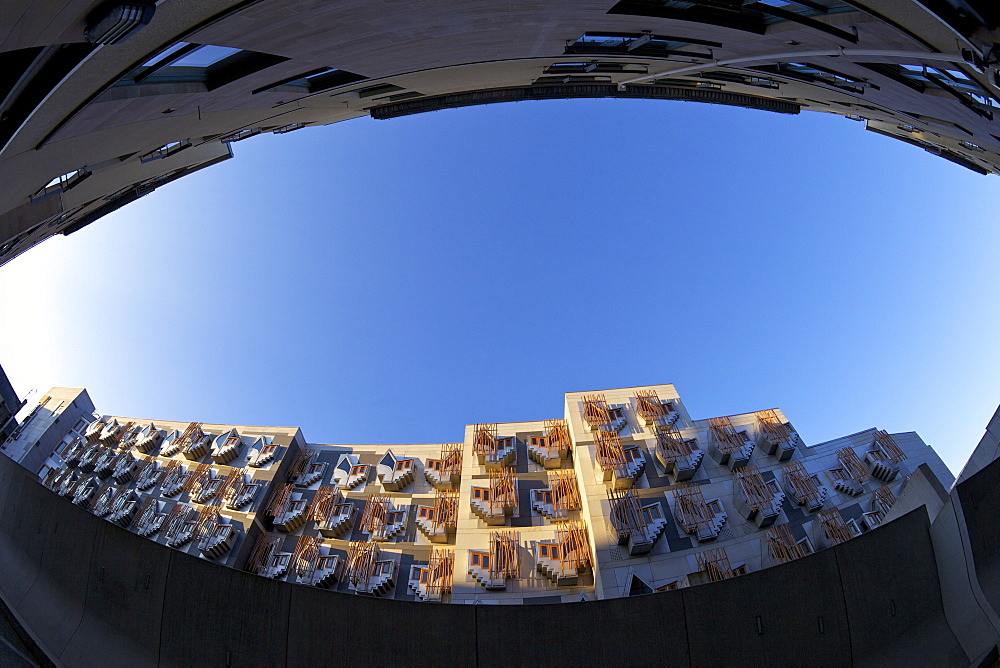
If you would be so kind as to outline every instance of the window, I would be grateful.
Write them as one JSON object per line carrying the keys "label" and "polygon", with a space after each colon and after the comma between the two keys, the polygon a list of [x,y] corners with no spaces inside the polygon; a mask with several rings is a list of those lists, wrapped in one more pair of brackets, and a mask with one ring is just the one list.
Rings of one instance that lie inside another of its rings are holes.
{"label": "window", "polygon": [[429,571],[426,569],[420,569],[420,575],[419,582],[426,584],[428,581],[429,575]]}
{"label": "window", "polygon": [[144,163],[168,157],[192,146],[191,140],[182,140],[168,143],[141,156],[140,162]]}
{"label": "window", "polygon": [[546,67],[543,71],[546,74],[582,74],[589,73],[626,72],[640,74],[648,73],[648,66],[640,63],[592,62],[555,63]]}
{"label": "window", "polygon": [[659,505],[652,505],[643,508],[643,514],[647,523],[653,522],[653,521],[662,518]]}
{"label": "window", "polygon": [[267,85],[252,91],[254,95],[265,92],[278,93],[289,93],[312,94],[351,84],[366,79],[367,77],[347,71],[330,68],[320,68],[302,73]]}
{"label": "window", "polygon": [[712,511],[714,515],[718,515],[722,513],[723,510],[720,501],[716,499],[707,502],[707,507]]}
{"label": "window", "polygon": [[559,557],[559,546],[555,545],[552,545],[550,549],[550,555],[552,559],[558,559]]}
{"label": "window", "polygon": [[547,446],[547,438],[543,437],[532,436],[530,439],[530,443],[532,446],[541,447],[543,448]]}
{"label": "window", "polygon": [[485,568],[489,568],[490,562],[490,556],[486,554],[482,555],[482,567]]}
{"label": "window", "polygon": [[776,480],[771,480],[767,481],[767,485],[774,495],[780,495],[780,488]]}
{"label": "window", "polygon": [[35,194],[31,196],[31,201],[37,201],[58,193],[67,192],[78,185],[92,174],[85,166],[80,168],[56,177],[52,179],[38,190]]}
{"label": "window", "polygon": [[627,462],[632,462],[640,458],[639,452],[638,448],[630,448],[622,451]]}
{"label": "window", "polygon": [[428,467],[433,470],[437,471],[441,471],[441,460],[428,460]]}
{"label": "window", "polygon": [[427,517],[427,513],[429,509],[426,507],[419,507],[418,516],[422,518],[423,518]]}
{"label": "window", "polygon": [[810,83],[828,85],[839,89],[858,94],[863,94],[868,86],[878,91],[878,86],[871,84],[865,80],[822,67],[808,63],[779,63],[775,65],[762,66],[751,68],[760,71],[778,74],[794,79]]}
{"label": "window", "polygon": [[673,581],[657,588],[655,591],[660,592],[676,590],[680,587],[678,581]]}
{"label": "window", "polygon": [[749,572],[747,566],[744,564],[742,564],[732,569],[733,576],[738,576],[745,575]]}
{"label": "window", "polygon": [[587,32],[575,40],[566,43],[565,54],[587,53],[598,54],[628,54],[658,56],[680,55],[707,58],[712,58],[712,51],[705,46],[722,46],[718,43],[643,33],[618,33],[614,32],[600,33]]}
{"label": "window", "polygon": [[839,468],[837,469],[832,469],[828,471],[831,478],[836,481],[839,480],[844,480],[848,477],[843,469]]}
{"label": "window", "polygon": [[548,550],[549,546],[544,544],[542,544],[539,549],[541,557],[548,557]]}
{"label": "window", "polygon": [[368,465],[358,465],[352,467],[350,475],[353,476],[357,475],[361,475],[365,473]]}
{"label": "window", "polygon": [[716,25],[764,35],[768,26],[786,21],[792,21],[852,42],[858,42],[855,34],[817,20],[813,17],[856,10],[840,0],[762,0],[757,2],[744,0],[621,0],[607,13],[655,17]]}
{"label": "window", "polygon": [[804,554],[813,554],[814,550],[808,537],[806,537],[796,542],[798,545],[802,546]]}
{"label": "window", "polygon": [[[113,85],[113,89],[144,84],[201,84],[204,91],[210,91],[287,60],[285,57],[224,46],[177,42],[130,72]],[[167,93],[179,91],[161,88],[147,90],[149,94]],[[118,99],[122,96],[109,91],[102,99]],[[197,88],[188,87],[181,92],[200,92]]]}
{"label": "window", "polygon": [[849,519],[845,523],[851,533],[855,537],[860,536],[862,532],[855,519]]}

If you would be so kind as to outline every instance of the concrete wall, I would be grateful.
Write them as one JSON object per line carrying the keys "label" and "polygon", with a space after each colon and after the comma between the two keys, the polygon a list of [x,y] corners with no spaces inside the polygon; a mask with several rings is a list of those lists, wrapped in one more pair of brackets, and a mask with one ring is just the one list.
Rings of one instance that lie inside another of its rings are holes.
{"label": "concrete wall", "polygon": [[156,544],[102,520],[48,491],[11,460],[0,456],[0,559],[5,566],[0,577],[0,595],[51,657],[66,665],[301,665],[332,662],[428,664],[526,664],[541,660],[562,664],[884,664],[888,661],[943,665],[969,663],[944,618],[927,513],[920,510],[843,545],[785,565],[716,584],[638,597],[554,606],[439,605],[380,600],[322,591],[252,576]]}

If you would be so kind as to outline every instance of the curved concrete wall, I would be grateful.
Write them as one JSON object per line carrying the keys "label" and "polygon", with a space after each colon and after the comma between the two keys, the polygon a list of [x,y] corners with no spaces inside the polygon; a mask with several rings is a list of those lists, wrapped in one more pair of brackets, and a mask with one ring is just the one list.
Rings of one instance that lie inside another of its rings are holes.
{"label": "curved concrete wall", "polygon": [[927,514],[922,508],[853,541],[791,563],[716,584],[630,598],[553,606],[439,605],[382,600],[335,593],[252,576],[153,543],[90,514],[38,484],[30,472],[0,456],[0,559],[4,564],[0,594],[49,656],[64,665],[303,665],[320,663],[505,665],[544,662],[563,664],[856,664],[860,665],[911,664],[960,665],[969,662],[945,620]]}

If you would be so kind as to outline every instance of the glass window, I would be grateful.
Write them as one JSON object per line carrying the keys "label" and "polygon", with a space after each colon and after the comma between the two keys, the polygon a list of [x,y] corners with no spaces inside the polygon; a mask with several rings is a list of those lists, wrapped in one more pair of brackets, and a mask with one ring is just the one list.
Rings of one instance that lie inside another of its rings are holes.
{"label": "glass window", "polygon": [[186,42],[177,42],[148,60],[147,62],[143,63],[143,67],[149,67],[159,62],[170,55],[178,51],[189,44]]}
{"label": "glass window", "polygon": [[210,45],[203,45],[171,63],[171,66],[180,67],[208,67],[228,57],[240,52],[241,49],[229,47]]}

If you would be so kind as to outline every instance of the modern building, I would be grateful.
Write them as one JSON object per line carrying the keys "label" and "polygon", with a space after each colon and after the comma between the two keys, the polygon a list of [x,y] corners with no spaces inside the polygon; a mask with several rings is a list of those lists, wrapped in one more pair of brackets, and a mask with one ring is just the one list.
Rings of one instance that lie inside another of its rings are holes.
{"label": "modern building", "polygon": [[856,537],[900,516],[894,509],[900,499],[908,510],[925,503],[933,514],[943,506],[954,478],[931,448],[912,433],[891,435],[874,428],[814,446],[805,445],[782,413],[772,409],[709,419],[693,419],[672,385],[567,394],[565,415],[548,421],[467,425],[462,442],[424,445],[347,446],[307,443],[299,429],[164,421],[85,413],[92,408],[85,391],[55,388],[46,395],[3,450],[34,472],[49,489],[95,514],[161,544],[270,578],[340,591],[399,599],[457,603],[552,603],[613,598],[698,585],[783,564]]}
{"label": "modern building", "polygon": [[328,3],[321,0],[230,0],[117,3],[94,0],[6,0],[0,34],[0,264],[53,234],[68,234],[178,178],[232,157],[231,145],[261,133],[284,133],[365,116],[381,119],[469,105],[559,98],[614,97],[703,102],[791,114],[806,110],[832,113],[860,123],[868,130],[909,143],[985,175],[1000,171],[1000,30],[1000,11],[993,0],[606,0],[579,2],[407,2],[404,9],[387,12],[383,2]]}
{"label": "modern building", "polygon": [[[432,663],[489,645],[493,628],[520,628],[535,638],[481,662],[532,663],[536,658],[600,664],[610,642],[626,663],[703,663],[707,660],[852,663],[918,660],[960,665],[995,660],[1000,634],[992,575],[997,556],[983,553],[983,524],[938,456],[915,434],[870,429],[820,444],[807,445],[781,410],[768,409],[706,419],[694,418],[672,384],[566,394],[564,414],[544,421],[467,425],[456,443],[361,446],[309,443],[298,428],[198,423],[94,413],[85,389],[52,388],[4,445],[0,489],[9,501],[0,528],[0,555],[13,566],[0,583],[0,596],[48,656],[69,666],[127,657],[130,664],[183,663],[195,657],[254,657],[259,648],[219,631],[209,646],[161,630],[145,642],[149,620],[199,613],[207,618],[249,615],[243,629],[293,666],[322,650],[309,625],[335,628],[358,661]],[[997,479],[995,419],[962,476],[965,489]],[[49,622],[52,606],[101,610],[98,618],[71,628]],[[497,609],[496,627],[485,622],[463,602]],[[80,568],[55,544],[80,546]],[[365,623],[391,636],[366,644]],[[661,632],[673,639],[651,653],[649,637]],[[115,604],[133,611],[120,627],[114,623]],[[281,610],[311,591],[298,613]],[[327,621],[292,624],[292,613]],[[976,510],[1000,492],[980,492]],[[719,648],[719,634],[731,636],[734,647]],[[277,631],[268,620],[290,616]]]}

